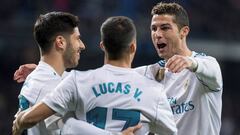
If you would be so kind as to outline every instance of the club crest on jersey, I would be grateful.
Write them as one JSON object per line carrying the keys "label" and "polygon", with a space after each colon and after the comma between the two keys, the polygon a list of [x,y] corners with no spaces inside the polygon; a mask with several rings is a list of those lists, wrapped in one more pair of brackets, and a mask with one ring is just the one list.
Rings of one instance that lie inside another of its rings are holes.
{"label": "club crest on jersey", "polygon": [[130,84],[124,84],[120,82],[105,82],[107,83],[102,83],[94,86],[93,85],[92,90],[95,96],[98,97],[102,95],[109,94],[117,93],[122,94],[129,94],[132,89],[134,91],[133,98],[139,102],[142,99],[140,98],[143,92],[138,88],[132,88]]}
{"label": "club crest on jersey", "polygon": [[188,101],[180,103],[178,103],[177,98],[171,97],[172,98],[168,98],[168,100],[171,106],[171,109],[174,115],[176,114],[180,114],[185,113],[189,111],[194,110],[194,106],[195,107],[193,103],[193,101]]}

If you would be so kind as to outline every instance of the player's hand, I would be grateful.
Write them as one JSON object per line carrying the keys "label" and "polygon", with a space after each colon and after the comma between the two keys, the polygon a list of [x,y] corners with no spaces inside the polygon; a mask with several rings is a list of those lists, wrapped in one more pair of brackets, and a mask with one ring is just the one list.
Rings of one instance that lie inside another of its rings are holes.
{"label": "player's hand", "polygon": [[19,83],[24,82],[28,75],[35,69],[37,65],[35,64],[26,64],[22,65],[15,71],[13,79]]}
{"label": "player's hand", "polygon": [[142,127],[142,125],[140,124],[137,125],[133,127],[130,127],[128,128],[123,131],[122,130],[122,135],[134,135],[134,132]]}
{"label": "player's hand", "polygon": [[190,71],[194,71],[197,66],[196,62],[194,61],[190,58],[186,56],[176,55],[173,56],[168,60],[166,64],[166,68],[168,68],[168,70],[174,73],[178,73],[182,71],[182,70],[186,68],[192,70]]}
{"label": "player's hand", "polygon": [[23,131],[24,130],[20,128],[19,121],[23,115],[24,113],[25,112],[22,112],[18,113],[18,114],[15,120],[13,121],[12,132],[13,135],[21,135],[21,134]]}
{"label": "player's hand", "polygon": [[23,131],[20,130],[16,120],[16,118],[13,123],[12,130],[12,135],[21,135],[21,132]]}

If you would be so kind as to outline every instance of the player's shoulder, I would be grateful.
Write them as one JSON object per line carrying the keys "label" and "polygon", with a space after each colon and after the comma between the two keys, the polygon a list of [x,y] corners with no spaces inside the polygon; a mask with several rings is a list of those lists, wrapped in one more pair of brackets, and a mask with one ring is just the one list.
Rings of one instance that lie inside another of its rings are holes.
{"label": "player's shoulder", "polygon": [[78,70],[71,70],[71,71],[68,76],[69,77],[76,79],[83,79],[83,80],[92,76],[93,75],[95,74],[93,73],[97,71],[91,69],[89,70],[80,70],[82,71]]}
{"label": "player's shoulder", "polygon": [[135,72],[135,79],[136,77],[140,84],[141,83],[143,85],[145,85],[149,87],[162,87],[162,84],[161,84],[155,80],[144,75],[140,74],[136,71]]}
{"label": "player's shoulder", "polygon": [[192,54],[193,52],[192,56],[196,59],[200,59],[209,61],[213,62],[217,62],[217,59],[215,57],[205,54],[207,53],[203,53],[195,52],[193,50]]}
{"label": "player's shoulder", "polygon": [[34,71],[30,73],[28,77],[34,79],[44,80],[55,79],[59,77],[60,77],[53,69],[47,68],[41,65],[38,65]]}
{"label": "player's shoulder", "polygon": [[207,54],[202,52],[198,52],[192,51],[193,55],[192,53],[193,57],[206,57],[207,55]]}
{"label": "player's shoulder", "polygon": [[40,77],[39,79],[34,72],[34,71],[30,74],[29,74],[24,83],[21,89],[20,94],[21,95],[23,95],[31,104],[35,104],[34,103],[36,100],[42,88],[45,84],[40,81]]}
{"label": "player's shoulder", "polygon": [[41,87],[42,86],[44,81],[41,81],[46,79],[49,80],[48,74],[47,76],[46,73],[39,71],[40,70],[36,68],[35,70],[28,75],[24,83],[22,88],[24,88],[31,89],[36,88],[36,89]]}
{"label": "player's shoulder", "polygon": [[37,67],[35,70],[28,75],[21,89],[21,90],[20,94],[25,96],[28,100],[32,99],[31,101],[37,98],[40,93],[44,91],[41,90],[44,89],[46,90],[54,88],[61,80],[61,78],[60,77],[56,77],[57,75],[50,71],[45,69],[39,68]]}
{"label": "player's shoulder", "polygon": [[191,55],[195,58],[205,58],[216,59],[214,57],[207,54],[208,53],[198,52],[192,51],[193,54]]}

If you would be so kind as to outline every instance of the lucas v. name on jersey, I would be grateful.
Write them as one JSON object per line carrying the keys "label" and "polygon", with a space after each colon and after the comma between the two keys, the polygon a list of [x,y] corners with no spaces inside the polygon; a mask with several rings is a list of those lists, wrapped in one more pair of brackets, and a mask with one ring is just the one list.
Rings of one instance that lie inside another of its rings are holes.
{"label": "lucas v. name on jersey", "polygon": [[124,83],[126,84],[124,84],[120,82],[108,82],[104,83],[98,84],[92,87],[92,90],[96,97],[98,97],[102,95],[109,94],[117,93],[122,94],[129,94],[131,90],[134,90],[133,98],[137,100],[139,102],[141,100],[140,97],[142,93],[142,91],[138,89],[140,88],[131,88],[133,87],[129,84]]}

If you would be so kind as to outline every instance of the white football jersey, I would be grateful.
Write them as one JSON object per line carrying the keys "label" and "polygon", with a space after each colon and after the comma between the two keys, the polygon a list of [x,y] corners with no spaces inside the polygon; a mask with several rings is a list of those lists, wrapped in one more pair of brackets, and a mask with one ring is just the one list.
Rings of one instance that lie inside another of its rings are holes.
{"label": "white football jersey", "polygon": [[[176,122],[179,135],[220,135],[221,120],[222,100],[222,77],[220,68],[218,63],[215,58],[194,52],[193,52],[191,57],[197,61],[198,65],[197,69],[194,73],[187,69],[185,69],[179,73],[173,73],[165,69],[164,79],[159,83],[164,85],[164,91],[166,91],[167,96],[170,103],[173,114]],[[160,69],[159,64],[152,64],[154,65],[145,66],[137,68],[136,71],[142,74],[151,79],[155,79],[156,72]]]}
{"label": "white football jersey", "polygon": [[131,69],[116,67],[108,64],[95,70],[83,71],[85,72],[77,71],[72,71],[57,87],[54,92],[53,92],[43,99],[43,102],[58,113],[64,116],[69,111],[75,111],[76,119],[84,120],[100,128],[108,130],[108,131],[117,132],[121,131],[140,122],[144,122],[148,123],[151,132],[158,133],[163,135],[176,134],[177,131],[169,103],[163,89],[162,85],[154,81],[150,80]]}
{"label": "white football jersey", "polygon": [[[46,63],[42,61],[40,61],[38,65],[34,71],[30,74],[28,76],[21,90],[20,95],[22,95],[27,99],[30,104],[30,106],[32,106],[40,101],[49,93],[62,81],[62,77],[58,75],[54,69],[49,65]],[[45,135],[58,133],[60,131],[48,131],[46,128],[45,122],[42,121],[35,126],[29,129],[28,130],[28,135]],[[53,117],[55,116],[52,117],[55,120],[57,120],[61,117]],[[50,117],[49,117],[50,120],[52,118]]]}

